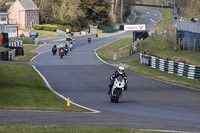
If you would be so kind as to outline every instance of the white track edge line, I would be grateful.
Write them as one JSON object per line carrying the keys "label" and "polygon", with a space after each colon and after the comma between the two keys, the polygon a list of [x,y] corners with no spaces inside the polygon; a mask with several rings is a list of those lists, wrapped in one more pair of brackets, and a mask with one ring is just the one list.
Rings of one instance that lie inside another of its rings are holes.
{"label": "white track edge line", "polygon": [[[54,90],[50,85],[46,79],[37,69],[33,64],[32,66],[34,69],[41,77],[49,89],[58,96],[66,101],[68,101],[68,99]],[[101,112],[87,107],[85,107],[83,106],[78,104],[71,101],[72,104],[77,106],[81,108],[85,108],[84,109],[92,111],[93,112],[82,112],[85,113],[99,113]]]}

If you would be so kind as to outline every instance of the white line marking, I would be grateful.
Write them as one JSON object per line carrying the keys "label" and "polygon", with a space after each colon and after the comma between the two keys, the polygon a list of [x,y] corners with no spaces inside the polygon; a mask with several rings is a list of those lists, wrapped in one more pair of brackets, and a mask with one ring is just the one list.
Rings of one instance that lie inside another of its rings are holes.
{"label": "white line marking", "polygon": [[30,61],[31,62],[37,57],[41,54],[39,52],[37,55],[33,57]]}
{"label": "white line marking", "polygon": [[30,52],[35,52],[35,50],[36,50],[45,45],[46,45],[46,42],[42,41],[45,43],[42,45],[41,45],[35,49]]}
{"label": "white line marking", "polygon": [[159,130],[145,129],[138,129],[141,131],[147,131],[160,132],[165,132],[178,133],[186,133],[188,132],[179,131],[165,130]]}
{"label": "white line marking", "polygon": [[[58,96],[60,97],[66,101],[68,101],[68,99],[54,90],[50,85],[44,76],[38,71],[34,65],[31,66],[34,68],[34,69],[41,77],[49,89]],[[101,112],[90,108],[88,108],[83,106],[75,103],[71,101],[70,102],[70,103],[81,108],[92,111],[93,112],[83,112],[86,113],[99,113]]]}

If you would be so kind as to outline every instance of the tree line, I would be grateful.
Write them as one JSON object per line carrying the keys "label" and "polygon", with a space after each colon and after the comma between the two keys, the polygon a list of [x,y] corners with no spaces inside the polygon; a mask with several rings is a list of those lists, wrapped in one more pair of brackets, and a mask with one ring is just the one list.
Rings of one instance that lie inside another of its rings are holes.
{"label": "tree line", "polygon": [[[125,22],[128,16],[130,15],[131,11],[131,7],[134,3],[135,0],[33,0],[39,9],[40,15],[40,23],[43,24],[53,23],[63,25],[69,25],[73,26],[86,27],[89,25],[95,25],[99,26],[104,25],[110,25],[117,22]],[[16,1],[14,0],[3,0],[4,4],[6,2]]]}

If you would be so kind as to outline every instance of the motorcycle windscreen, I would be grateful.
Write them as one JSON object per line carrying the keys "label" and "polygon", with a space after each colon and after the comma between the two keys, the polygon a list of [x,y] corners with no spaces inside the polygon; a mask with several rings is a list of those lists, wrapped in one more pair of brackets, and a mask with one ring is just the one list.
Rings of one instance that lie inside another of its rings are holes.
{"label": "motorcycle windscreen", "polygon": [[118,76],[117,78],[117,82],[118,81],[122,82],[123,78],[122,76]]}

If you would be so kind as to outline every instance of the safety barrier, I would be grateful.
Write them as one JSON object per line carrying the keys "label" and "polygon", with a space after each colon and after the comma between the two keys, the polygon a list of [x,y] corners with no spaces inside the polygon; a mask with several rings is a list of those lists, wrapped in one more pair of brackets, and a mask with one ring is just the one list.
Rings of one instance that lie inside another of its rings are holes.
{"label": "safety barrier", "polygon": [[0,60],[2,60],[2,53],[0,51]]}
{"label": "safety barrier", "polygon": [[179,62],[173,61],[164,60],[153,56],[147,55],[145,55],[146,51],[144,51],[140,53],[140,63],[146,65],[147,65],[155,69],[172,74],[174,74],[191,79],[195,79],[200,80],[200,66],[191,65]]}
{"label": "safety barrier", "polygon": [[15,57],[16,50],[14,48],[12,51],[8,51],[8,60],[13,60]]}
{"label": "safety barrier", "polygon": [[[147,4],[139,3],[134,4],[137,6],[142,6],[153,7],[162,8],[162,5],[155,5]],[[175,8],[172,6],[165,6],[164,4],[163,8]]]}
{"label": "safety barrier", "polygon": [[9,47],[22,47],[23,45],[22,40],[13,40],[11,41],[13,42],[9,43]]}
{"label": "safety barrier", "polygon": [[14,48],[13,50],[6,52],[8,51],[4,52],[0,52],[0,60],[9,61],[14,59],[16,55],[16,53],[15,55],[16,51]]}
{"label": "safety barrier", "polygon": [[137,16],[135,12],[133,16],[131,19],[128,24],[132,24]]}

